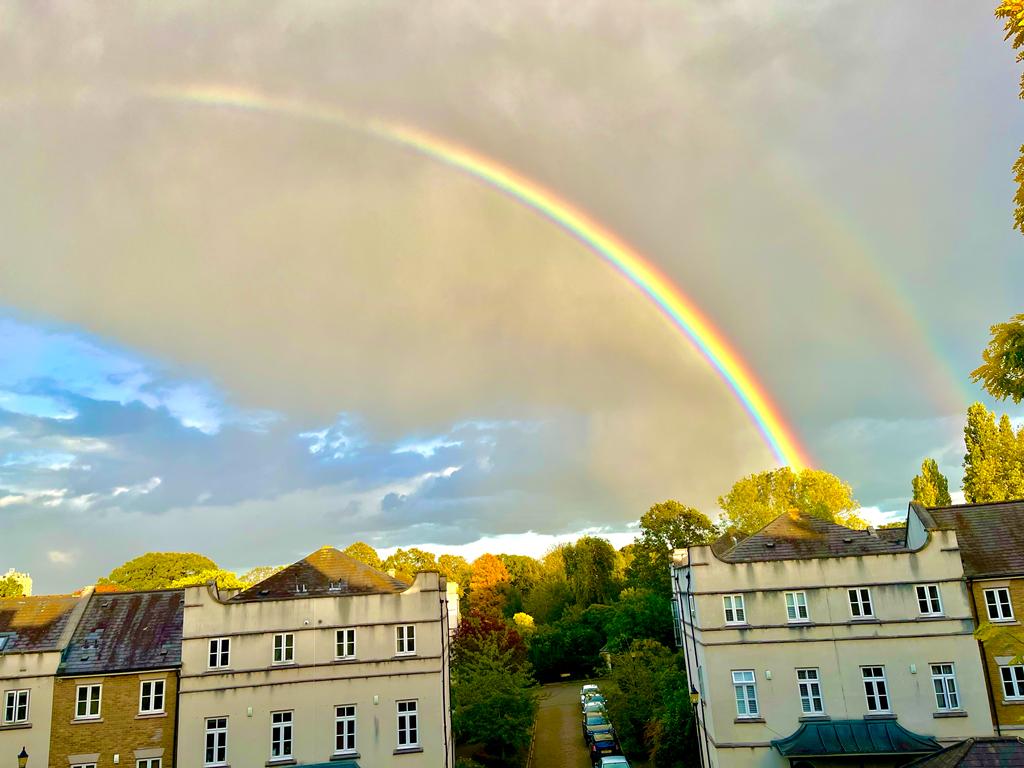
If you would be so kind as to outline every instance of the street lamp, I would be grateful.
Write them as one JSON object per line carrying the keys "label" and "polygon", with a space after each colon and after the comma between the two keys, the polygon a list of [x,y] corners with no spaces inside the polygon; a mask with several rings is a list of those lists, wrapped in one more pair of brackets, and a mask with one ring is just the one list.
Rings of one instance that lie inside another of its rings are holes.
{"label": "street lamp", "polygon": [[690,687],[689,698],[692,706],[696,706],[700,698],[700,694],[692,684]]}
{"label": "street lamp", "polygon": [[29,756],[24,746],[21,751],[17,757],[18,764],[18,768],[26,768]]}

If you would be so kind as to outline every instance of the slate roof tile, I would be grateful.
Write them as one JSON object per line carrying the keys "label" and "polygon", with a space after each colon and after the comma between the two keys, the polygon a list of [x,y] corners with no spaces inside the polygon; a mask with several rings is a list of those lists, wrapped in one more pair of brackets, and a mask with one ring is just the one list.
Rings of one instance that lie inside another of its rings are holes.
{"label": "slate roof tile", "polygon": [[0,653],[27,653],[60,650],[61,637],[75,608],[83,597],[71,595],[43,595],[0,599],[0,635],[7,638]]}
{"label": "slate roof tile", "polygon": [[906,768],[1024,768],[1024,742],[1017,738],[1003,737],[976,737],[960,742],[910,764]]}
{"label": "slate roof tile", "polygon": [[970,577],[1006,575],[1024,573],[1024,500],[997,503],[971,504],[927,508],[939,529],[951,529],[956,531],[965,574]]}

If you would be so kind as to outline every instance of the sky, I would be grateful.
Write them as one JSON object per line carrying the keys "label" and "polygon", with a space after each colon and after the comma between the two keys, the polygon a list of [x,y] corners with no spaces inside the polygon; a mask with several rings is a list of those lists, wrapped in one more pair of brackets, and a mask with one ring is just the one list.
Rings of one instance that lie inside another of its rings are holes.
{"label": "sky", "polygon": [[[671,2],[548,0],[317,3],[240,3],[0,5],[0,520],[0,567],[31,572],[38,592],[75,589],[145,550],[200,551],[231,570],[291,562],[323,545],[364,540],[382,549],[429,545],[437,551],[535,553],[586,530],[625,544],[646,507],[670,497],[717,516],[717,499],[736,479],[778,463],[746,412],[710,365],[634,286],[565,230],[477,179],[367,129],[382,123],[416,128],[499,162],[583,211],[648,258],[710,319],[765,388],[815,464],[848,480],[868,517],[879,522],[905,512],[912,476],[931,455],[959,488],[964,413],[975,399],[1024,419],[1024,408],[993,402],[969,379],[992,325],[1020,311],[1024,241],[1011,228],[1012,164],[1020,143],[1019,69],[988,4],[927,0],[882,4],[835,0],[678,0]],[[245,92],[346,116],[342,123],[182,99],[189,90]]]}

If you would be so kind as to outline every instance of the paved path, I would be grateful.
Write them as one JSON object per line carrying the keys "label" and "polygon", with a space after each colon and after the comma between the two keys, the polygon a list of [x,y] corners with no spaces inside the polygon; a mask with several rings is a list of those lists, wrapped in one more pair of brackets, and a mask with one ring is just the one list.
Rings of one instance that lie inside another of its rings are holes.
{"label": "paved path", "polygon": [[582,737],[579,692],[582,682],[573,682],[544,685],[538,713],[535,750],[531,768],[592,768]]}

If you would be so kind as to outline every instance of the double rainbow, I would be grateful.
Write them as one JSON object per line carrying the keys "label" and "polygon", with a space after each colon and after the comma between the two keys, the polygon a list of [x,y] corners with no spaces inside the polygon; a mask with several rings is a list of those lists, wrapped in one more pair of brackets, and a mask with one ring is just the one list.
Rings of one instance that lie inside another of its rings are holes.
{"label": "double rainbow", "polygon": [[268,113],[335,125],[367,133],[408,148],[461,171],[502,192],[566,231],[617,271],[646,296],[722,378],[744,408],[778,462],[799,470],[812,464],[807,454],[765,389],[726,338],[679,288],[644,256],[604,226],[558,195],[493,159],[413,127],[377,119],[359,120],[336,108],[308,102],[272,97],[252,90],[206,85],[162,87],[148,92],[151,97],[164,100]]}

